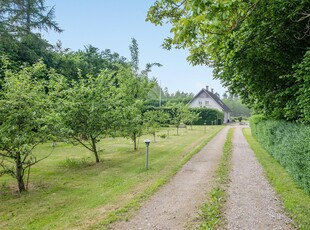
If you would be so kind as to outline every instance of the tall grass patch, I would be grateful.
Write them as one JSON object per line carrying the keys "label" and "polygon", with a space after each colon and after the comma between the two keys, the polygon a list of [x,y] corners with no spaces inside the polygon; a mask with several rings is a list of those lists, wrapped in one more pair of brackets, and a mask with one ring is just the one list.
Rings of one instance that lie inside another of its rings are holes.
{"label": "tall grass patch", "polygon": [[250,120],[251,129],[253,135],[275,159],[286,169],[289,174],[302,189],[308,194],[310,194],[310,126],[293,123],[284,121],[268,120],[261,116],[253,116]]}

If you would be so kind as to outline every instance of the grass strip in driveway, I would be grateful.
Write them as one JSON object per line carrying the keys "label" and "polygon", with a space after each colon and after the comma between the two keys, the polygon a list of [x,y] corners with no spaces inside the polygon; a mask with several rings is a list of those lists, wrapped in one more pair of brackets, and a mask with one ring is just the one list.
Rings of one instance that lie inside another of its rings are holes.
{"label": "grass strip in driveway", "polygon": [[268,179],[268,180],[274,188],[279,197],[282,201],[285,209],[288,215],[292,218],[294,223],[298,226],[298,229],[305,230],[310,230],[310,196],[308,195],[294,183],[293,179],[291,178],[283,167],[257,142],[251,134],[251,130],[249,129],[243,129],[243,133],[245,137],[263,168]]}
{"label": "grass strip in driveway", "polygon": [[223,155],[221,159],[220,163],[216,171],[216,177],[215,185],[208,195],[208,200],[203,206],[200,211],[201,223],[199,229],[218,229],[224,225],[225,221],[224,217],[222,213],[223,209],[226,199],[226,190],[229,183],[229,174],[231,169],[232,143],[232,139],[234,130],[232,127],[227,134],[226,141],[223,148]]}

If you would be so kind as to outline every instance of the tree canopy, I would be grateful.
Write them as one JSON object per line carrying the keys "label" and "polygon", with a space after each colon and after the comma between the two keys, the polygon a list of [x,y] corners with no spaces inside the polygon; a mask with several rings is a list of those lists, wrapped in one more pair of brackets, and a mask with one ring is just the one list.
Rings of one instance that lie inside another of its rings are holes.
{"label": "tree canopy", "polygon": [[242,100],[257,111],[274,118],[284,118],[290,120],[297,120],[305,122],[310,122],[305,110],[304,98],[309,98],[309,91],[300,89],[309,88],[309,75],[304,69],[310,65],[308,57],[310,40],[310,31],[309,27],[310,17],[310,2],[297,0],[284,1],[280,0],[250,0],[246,1],[240,0],[196,0],[192,1],[170,0],[157,0],[149,10],[147,19],[156,25],[171,24],[172,37],[165,39],[163,46],[168,49],[174,47],[178,48],[189,49],[190,53],[188,61],[194,65],[208,65],[214,68],[214,76],[222,81],[232,94],[239,94]]}
{"label": "tree canopy", "polygon": [[[51,98],[53,94],[52,90],[56,81],[51,80],[49,85],[41,79],[37,79],[42,73],[47,71],[45,67],[42,63],[37,63],[35,66],[27,67],[16,73],[10,70],[6,70],[3,87],[0,92],[0,176],[7,173],[17,179],[19,191],[26,190],[24,179],[25,172],[29,171],[31,166],[42,160],[37,158],[31,151],[39,144],[49,140],[53,140],[55,136],[61,129],[59,121],[59,116],[55,113],[53,104]],[[48,71],[48,74],[52,80],[57,77],[53,71]],[[45,93],[49,88],[49,94]]]}

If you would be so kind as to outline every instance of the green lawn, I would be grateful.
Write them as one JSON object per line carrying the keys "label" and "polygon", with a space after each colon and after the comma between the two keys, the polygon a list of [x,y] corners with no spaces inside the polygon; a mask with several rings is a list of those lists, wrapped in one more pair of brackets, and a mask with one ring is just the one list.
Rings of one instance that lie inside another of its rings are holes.
{"label": "green lawn", "polygon": [[[208,142],[223,126],[208,126],[205,134],[203,126],[197,126],[192,129],[179,129],[180,136],[176,136],[176,130],[170,128],[168,138],[158,138],[156,143],[151,143],[149,150],[149,170],[145,171],[145,147],[143,140],[147,138],[152,140],[152,136],[144,136],[140,138],[139,151],[133,152],[131,140],[120,138],[108,138],[99,142],[102,162],[96,164],[94,157],[83,147],[59,142],[51,156],[33,167],[31,171],[29,186],[29,192],[19,195],[16,191],[16,181],[8,176],[0,177],[0,229],[47,229],[92,228],[104,227],[109,223],[121,218],[128,218],[133,210],[137,209],[143,200],[152,194],[173,175],[188,159]],[[52,149],[50,143],[39,146],[35,151],[37,155],[47,154]],[[162,129],[161,134],[167,133],[167,129]]]}
{"label": "green lawn", "polygon": [[306,230],[310,230],[310,196],[306,194],[303,190],[299,188],[283,167],[269,154],[265,151],[262,147],[253,137],[250,129],[243,129],[243,132],[247,140],[259,161],[263,167],[265,172],[268,179],[283,202],[284,207],[288,214],[293,220],[298,227],[298,229]]}

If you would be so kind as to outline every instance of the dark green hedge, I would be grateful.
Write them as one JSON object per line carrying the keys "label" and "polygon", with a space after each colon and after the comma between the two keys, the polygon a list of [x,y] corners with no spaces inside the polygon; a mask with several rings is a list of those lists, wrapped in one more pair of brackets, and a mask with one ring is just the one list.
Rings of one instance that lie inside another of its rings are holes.
{"label": "dark green hedge", "polygon": [[220,111],[215,109],[201,108],[191,108],[190,110],[196,113],[199,113],[200,115],[200,119],[193,124],[196,125],[203,125],[205,122],[207,125],[216,124],[222,125],[224,118],[224,113]]}
{"label": "dark green hedge", "polygon": [[259,115],[250,117],[250,123],[252,134],[264,147],[288,172],[294,179],[298,185],[302,188],[310,195],[310,126],[302,125],[284,121],[267,120],[263,117]]}
{"label": "dark green hedge", "polygon": [[[223,123],[224,117],[224,113],[220,111],[215,109],[201,108],[190,108],[190,111],[194,112],[199,114],[200,118],[200,119],[193,123],[193,125],[204,125],[205,122],[207,125],[216,124],[220,125]],[[147,106],[149,107],[145,107],[144,112],[146,111],[155,110],[160,110],[168,114],[169,114],[170,119],[167,121],[169,122],[173,119],[174,115],[176,112],[176,108],[174,107],[161,107]]]}

